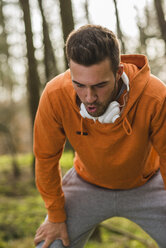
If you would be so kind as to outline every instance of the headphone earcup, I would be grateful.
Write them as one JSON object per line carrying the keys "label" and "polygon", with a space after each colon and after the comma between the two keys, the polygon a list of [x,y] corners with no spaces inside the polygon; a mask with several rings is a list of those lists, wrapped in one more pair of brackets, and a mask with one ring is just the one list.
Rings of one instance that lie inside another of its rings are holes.
{"label": "headphone earcup", "polygon": [[104,123],[113,123],[116,119],[120,117],[120,104],[116,101],[112,101],[114,102],[111,102],[106,111],[103,115],[98,118],[99,122]]}
{"label": "headphone earcup", "polygon": [[119,107],[115,107],[106,117],[104,121],[104,123],[114,123],[116,119],[120,117],[120,108]]}
{"label": "headphone earcup", "polygon": [[120,117],[120,104],[116,101],[114,101],[110,103],[105,113],[101,116],[97,117],[93,117],[87,112],[85,107],[83,103],[81,103],[80,109],[80,113],[83,118],[87,118],[92,119],[95,121],[97,118],[100,123],[114,123],[116,119]]}

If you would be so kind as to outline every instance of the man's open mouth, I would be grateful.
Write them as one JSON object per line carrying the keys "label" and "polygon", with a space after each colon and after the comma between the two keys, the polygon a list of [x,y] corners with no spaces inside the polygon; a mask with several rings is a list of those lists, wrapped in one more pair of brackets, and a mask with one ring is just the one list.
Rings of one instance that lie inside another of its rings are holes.
{"label": "man's open mouth", "polygon": [[97,109],[97,107],[95,106],[87,106],[86,108],[89,113],[94,113]]}

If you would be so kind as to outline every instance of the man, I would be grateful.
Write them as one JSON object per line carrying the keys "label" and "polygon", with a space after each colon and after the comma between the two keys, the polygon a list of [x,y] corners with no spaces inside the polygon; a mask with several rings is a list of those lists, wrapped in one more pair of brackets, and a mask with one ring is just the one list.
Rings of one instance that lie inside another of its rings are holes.
{"label": "man", "polygon": [[[36,118],[34,132],[34,150],[36,158],[36,183],[48,210],[48,216],[44,223],[38,229],[35,238],[35,244],[39,247],[61,248],[67,246],[71,248],[82,248],[98,223],[115,216],[125,217],[137,223],[155,239],[160,247],[166,247],[166,192],[164,188],[166,184],[166,86],[158,79],[151,75],[147,59],[144,55],[122,55],[120,60],[118,41],[114,34],[103,26],[87,25],[71,33],[67,39],[66,50],[70,69],[58,76],[48,83],[42,95]],[[66,136],[75,150],[74,167],[66,174],[62,182],[59,165],[59,160],[63,151]]]}

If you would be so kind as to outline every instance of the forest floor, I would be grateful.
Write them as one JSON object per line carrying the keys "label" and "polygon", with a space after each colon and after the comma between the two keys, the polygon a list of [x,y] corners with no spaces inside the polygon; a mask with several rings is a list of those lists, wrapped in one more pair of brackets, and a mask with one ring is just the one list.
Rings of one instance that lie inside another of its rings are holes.
{"label": "forest floor", "polygon": [[[33,240],[36,230],[45,218],[46,212],[43,201],[36,188],[35,185],[31,167],[32,155],[28,154],[24,155],[18,155],[16,159],[18,163],[20,171],[20,177],[16,178],[13,175],[13,171],[11,163],[11,158],[8,156],[0,156],[0,248],[34,248]],[[86,245],[85,248],[131,248],[155,248],[157,247],[154,242],[140,227],[128,220],[123,218],[115,217],[104,222],[100,225],[92,237]],[[72,166],[73,160],[73,155],[69,152],[65,152],[62,157],[61,161],[62,173],[63,174]]]}

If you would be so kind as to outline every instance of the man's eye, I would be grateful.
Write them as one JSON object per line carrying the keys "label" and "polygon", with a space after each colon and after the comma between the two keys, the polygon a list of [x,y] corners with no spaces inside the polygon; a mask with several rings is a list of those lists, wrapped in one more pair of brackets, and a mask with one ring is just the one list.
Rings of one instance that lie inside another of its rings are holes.
{"label": "man's eye", "polygon": [[77,83],[77,87],[82,88],[84,87],[84,85],[78,84]]}
{"label": "man's eye", "polygon": [[103,84],[95,86],[98,88],[101,88],[105,87],[106,84]]}

